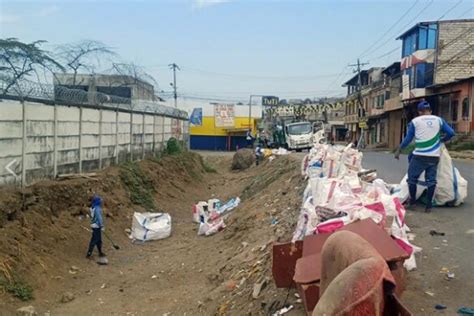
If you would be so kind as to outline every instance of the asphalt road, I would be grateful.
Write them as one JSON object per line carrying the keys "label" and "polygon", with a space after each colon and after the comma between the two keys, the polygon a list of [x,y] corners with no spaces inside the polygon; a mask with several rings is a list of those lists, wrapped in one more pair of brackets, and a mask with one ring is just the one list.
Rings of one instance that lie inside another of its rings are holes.
{"label": "asphalt road", "polygon": [[[408,280],[407,289],[402,298],[403,301],[415,315],[431,315],[436,314],[455,315],[458,308],[462,306],[474,307],[474,189],[474,162],[455,160],[454,163],[462,175],[468,182],[468,196],[463,205],[456,207],[439,207],[434,209],[432,213],[425,215],[423,205],[407,214],[407,224],[415,235],[414,244],[423,248],[421,254],[417,256],[418,267],[416,271],[408,272]],[[407,169],[407,156],[402,156],[399,160],[395,160],[392,154],[381,152],[364,152],[363,164],[364,168],[376,168],[379,177],[390,183],[399,183]],[[445,267],[455,274],[455,279],[448,281],[444,273],[439,272]],[[438,311],[433,307],[437,304],[443,304],[447,306],[446,310]],[[433,230],[445,233],[445,236],[432,236],[428,233]]]}

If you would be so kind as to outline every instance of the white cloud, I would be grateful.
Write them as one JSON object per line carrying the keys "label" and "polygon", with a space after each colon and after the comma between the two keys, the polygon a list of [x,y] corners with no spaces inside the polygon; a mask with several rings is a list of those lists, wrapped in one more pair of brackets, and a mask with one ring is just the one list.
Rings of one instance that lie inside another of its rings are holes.
{"label": "white cloud", "polygon": [[199,9],[216,5],[228,2],[231,0],[193,0],[193,5],[195,8],[199,8]]}

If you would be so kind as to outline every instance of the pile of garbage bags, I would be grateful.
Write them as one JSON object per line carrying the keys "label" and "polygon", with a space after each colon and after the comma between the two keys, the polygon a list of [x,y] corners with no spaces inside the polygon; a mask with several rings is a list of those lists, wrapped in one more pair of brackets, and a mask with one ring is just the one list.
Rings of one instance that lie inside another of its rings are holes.
{"label": "pile of garbage bags", "polygon": [[202,235],[209,236],[214,234],[222,230],[226,227],[224,221],[225,217],[240,204],[240,198],[236,197],[231,199],[224,204],[218,199],[211,199],[206,202],[205,201],[201,201],[194,205],[192,210],[193,216],[193,222],[199,223],[198,235]]}
{"label": "pile of garbage bags", "polygon": [[[410,270],[416,268],[414,253],[422,250],[409,242],[407,234],[410,230],[405,223],[405,209],[397,196],[391,194],[390,190],[391,186],[387,184],[382,180],[377,178],[375,172],[367,172],[362,167],[363,154],[350,146],[345,147],[322,144],[316,144],[302,162],[301,172],[304,177],[308,179],[308,183],[304,192],[303,203],[292,241],[301,240],[307,235],[333,232],[354,221],[370,218],[386,230],[394,239],[411,257],[405,261],[406,268]],[[369,182],[361,180],[361,174],[371,175]]]}
{"label": "pile of garbage bags", "polygon": [[129,237],[134,240],[145,242],[146,241],[163,239],[169,237],[171,234],[171,216],[167,213],[153,213],[149,212],[143,213],[135,212],[132,219],[132,226],[131,233]]}

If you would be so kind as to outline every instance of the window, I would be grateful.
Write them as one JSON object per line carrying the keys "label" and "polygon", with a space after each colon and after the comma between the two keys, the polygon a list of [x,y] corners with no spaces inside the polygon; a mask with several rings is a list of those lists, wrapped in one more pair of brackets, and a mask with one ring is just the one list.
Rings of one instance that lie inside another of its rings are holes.
{"label": "window", "polygon": [[385,123],[381,122],[380,125],[380,142],[385,142]]}
{"label": "window", "polygon": [[433,23],[433,24],[421,26],[413,31],[409,34],[405,36],[403,40],[402,57],[405,57],[410,55],[414,52],[418,50],[428,49],[432,49],[436,48],[437,36],[437,24]]}
{"label": "window", "polygon": [[385,100],[391,99],[390,98],[391,96],[391,92],[389,91],[385,91]]}
{"label": "window", "polygon": [[437,36],[437,24],[430,24],[428,28],[427,49],[432,49],[436,48]]}
{"label": "window", "polygon": [[457,122],[458,118],[458,100],[454,100],[452,103],[452,109],[451,107],[452,113],[452,122]]}
{"label": "window", "polygon": [[418,49],[426,49],[427,47],[428,29],[424,27],[420,27],[419,31],[418,44]]}
{"label": "window", "polygon": [[424,63],[420,63],[415,66],[416,73],[415,76],[416,83],[415,84],[415,88],[424,88],[425,86],[425,69],[426,64]]}
{"label": "window", "polygon": [[463,99],[462,106],[462,119],[468,121],[469,119],[469,101],[468,97],[466,97]]}

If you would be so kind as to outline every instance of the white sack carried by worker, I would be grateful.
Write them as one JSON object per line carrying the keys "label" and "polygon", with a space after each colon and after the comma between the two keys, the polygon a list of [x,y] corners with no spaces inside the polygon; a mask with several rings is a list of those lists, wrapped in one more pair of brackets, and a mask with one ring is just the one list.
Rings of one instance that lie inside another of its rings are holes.
{"label": "white sack carried by worker", "polygon": [[[457,206],[464,202],[465,198],[467,197],[468,187],[468,182],[461,175],[458,170],[454,165],[448,151],[444,145],[441,148],[441,154],[437,172],[437,184],[433,204],[439,206],[444,205],[453,206]],[[398,187],[393,189],[393,195],[399,198],[402,203],[408,200],[409,196],[409,193],[407,181],[407,176],[406,174]],[[416,199],[419,199],[420,197],[426,189],[424,182],[424,173],[422,173],[418,181]]]}
{"label": "white sack carried by worker", "polygon": [[141,213],[135,212],[132,219],[132,226],[130,238],[141,241],[146,241],[163,239],[169,237],[171,234],[171,216],[167,213]]}

